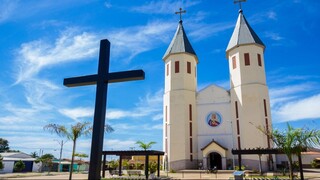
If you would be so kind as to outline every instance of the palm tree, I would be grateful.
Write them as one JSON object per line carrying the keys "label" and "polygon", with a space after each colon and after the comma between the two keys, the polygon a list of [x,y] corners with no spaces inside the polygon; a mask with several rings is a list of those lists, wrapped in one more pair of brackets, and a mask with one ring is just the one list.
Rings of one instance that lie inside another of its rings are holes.
{"label": "palm tree", "polygon": [[138,144],[140,148],[144,149],[145,150],[150,149],[153,144],[155,144],[157,143],[152,141],[148,143],[145,143],[141,141],[137,141],[136,144]]}
{"label": "palm tree", "polygon": [[[72,156],[71,163],[69,178],[69,180],[73,179],[72,178],[73,166],[74,162],[74,158],[76,146],[76,142],[79,137],[83,136],[87,136],[91,134],[92,130],[92,126],[90,126],[90,122],[83,122],[85,123],[78,122],[77,124],[73,125],[70,126],[72,127],[68,130],[65,126],[56,124],[49,124],[45,126],[44,127],[45,130],[48,130],[52,132],[50,133],[55,133],[60,136],[62,137],[66,137],[67,139],[72,140],[73,144]],[[105,131],[108,132],[112,132],[113,130],[113,128],[111,126],[107,125],[105,127]]]}
{"label": "palm tree", "polygon": [[[304,150],[309,149],[320,145],[320,130],[310,130],[306,128],[302,128],[294,129],[288,122],[287,125],[287,130],[285,131],[280,131],[276,129],[272,131],[268,132],[265,130],[259,129],[270,137],[278,148],[287,156],[289,164],[289,168],[290,178],[292,180],[293,178],[293,155],[297,155],[300,159],[301,157],[301,152],[306,151]],[[301,163],[299,169],[302,170],[302,164]],[[301,171],[301,177],[303,180],[303,176],[302,171]]]}

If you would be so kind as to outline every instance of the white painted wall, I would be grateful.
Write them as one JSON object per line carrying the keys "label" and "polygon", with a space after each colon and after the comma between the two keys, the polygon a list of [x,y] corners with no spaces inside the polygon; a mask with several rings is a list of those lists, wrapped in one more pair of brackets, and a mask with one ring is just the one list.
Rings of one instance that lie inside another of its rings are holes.
{"label": "white painted wall", "polygon": [[0,169],[0,173],[12,173],[13,172],[14,162],[15,161],[7,161],[3,160],[4,167],[1,171]]}
{"label": "white painted wall", "polygon": [[[214,139],[217,142],[229,150],[233,148],[232,129],[230,107],[230,96],[228,92],[224,89],[215,85],[211,85],[202,90],[198,92],[197,97],[197,104],[198,118],[197,116],[198,124],[198,159],[202,161],[203,157],[201,150],[204,147]],[[215,127],[212,127],[207,124],[207,115],[212,112],[216,112],[220,114],[222,118],[222,121],[220,125]],[[232,158],[231,152],[228,150],[227,157]]]}

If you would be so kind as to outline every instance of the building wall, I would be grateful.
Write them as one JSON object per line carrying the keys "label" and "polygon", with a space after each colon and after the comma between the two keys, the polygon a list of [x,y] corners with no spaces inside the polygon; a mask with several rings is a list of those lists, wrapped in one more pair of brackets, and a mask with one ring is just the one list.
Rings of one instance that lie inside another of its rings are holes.
{"label": "building wall", "polygon": [[[232,122],[230,110],[230,96],[228,92],[224,89],[214,85],[212,85],[198,92],[197,99],[197,108],[198,114],[197,118],[198,124],[198,160],[202,160],[204,158],[201,149],[204,147],[214,139],[217,142],[223,146],[228,149],[227,158],[233,159],[232,158],[231,150],[233,146],[232,126]],[[216,112],[221,115],[222,121],[218,126],[214,127],[208,125],[207,121],[207,117],[211,112]]]}
{"label": "building wall", "polygon": [[9,161],[3,160],[4,167],[1,171],[0,169],[0,173],[12,173],[13,172],[14,162],[15,161]]}
{"label": "building wall", "polygon": [[[197,126],[196,119],[197,115],[196,106],[196,88],[197,84],[196,75],[196,67],[197,61],[194,55],[183,53],[178,54],[172,54],[165,59],[165,87],[163,108],[164,118],[163,126],[164,126],[163,145],[169,164],[168,168],[176,170],[192,168],[198,163],[192,160],[197,158]],[[177,62],[179,62],[179,67],[177,73]],[[190,63],[189,71],[188,70],[188,63]]]}

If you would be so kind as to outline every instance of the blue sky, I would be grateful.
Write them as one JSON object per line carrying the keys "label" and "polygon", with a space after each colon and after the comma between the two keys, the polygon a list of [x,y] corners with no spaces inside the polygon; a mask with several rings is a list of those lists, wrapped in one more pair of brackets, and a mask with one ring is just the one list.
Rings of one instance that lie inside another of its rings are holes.
{"label": "blue sky", "polygon": [[[43,126],[50,123],[56,123],[68,126],[77,122],[92,121],[95,96],[95,86],[68,88],[63,86],[63,78],[97,73],[99,39],[109,39],[111,44],[110,72],[138,69],[144,69],[147,79],[141,81],[110,84],[108,92],[107,121],[116,131],[105,135],[104,150],[137,148],[136,141],[156,141],[155,149],[162,150],[162,101],[164,82],[164,65],[162,58],[175,32],[179,19],[174,13],[181,7],[188,11],[183,16],[185,30],[199,58],[198,71],[198,90],[214,83],[229,90],[228,62],[226,58],[225,51],[238,16],[238,5],[234,5],[232,0],[206,0],[180,1],[166,0],[160,1],[99,0],[67,0],[58,2],[49,0],[35,1],[0,0],[0,7],[0,78],[0,137],[7,139],[12,149],[17,149],[27,153],[43,149],[44,153],[52,153],[58,158],[59,144],[54,140],[61,140],[58,136],[43,131]],[[244,14],[252,27],[266,45],[265,59],[267,78],[272,107],[273,127],[283,129],[288,121],[296,127],[320,128],[320,73],[317,67],[320,63],[318,54],[320,25],[320,2],[316,0],[270,0],[266,1],[248,0],[243,6]],[[77,146],[77,152],[89,154],[91,137],[79,139]],[[71,142],[67,142],[64,149],[64,157],[69,157],[71,153]]]}

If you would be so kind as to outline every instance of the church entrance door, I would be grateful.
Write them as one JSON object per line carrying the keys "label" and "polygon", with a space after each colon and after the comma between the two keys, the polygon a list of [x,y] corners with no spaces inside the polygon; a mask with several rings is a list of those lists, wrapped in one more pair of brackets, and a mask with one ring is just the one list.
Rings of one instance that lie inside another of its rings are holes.
{"label": "church entrance door", "polygon": [[216,167],[219,170],[223,169],[222,168],[222,158],[220,154],[215,152],[211,152],[213,153],[210,153],[208,158],[209,160],[209,165],[210,169],[212,169]]}

